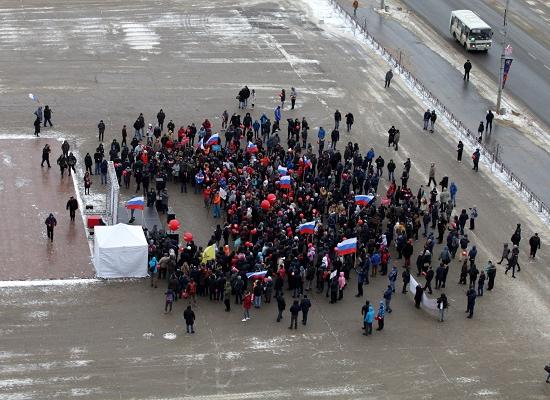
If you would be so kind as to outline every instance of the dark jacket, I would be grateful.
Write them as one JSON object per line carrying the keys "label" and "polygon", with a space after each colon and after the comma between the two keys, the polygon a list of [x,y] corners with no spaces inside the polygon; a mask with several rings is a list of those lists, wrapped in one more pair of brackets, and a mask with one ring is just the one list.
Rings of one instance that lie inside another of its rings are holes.
{"label": "dark jacket", "polygon": [[193,325],[195,320],[195,313],[190,309],[186,309],[183,314],[183,316],[186,322],[186,324],[191,325]]}

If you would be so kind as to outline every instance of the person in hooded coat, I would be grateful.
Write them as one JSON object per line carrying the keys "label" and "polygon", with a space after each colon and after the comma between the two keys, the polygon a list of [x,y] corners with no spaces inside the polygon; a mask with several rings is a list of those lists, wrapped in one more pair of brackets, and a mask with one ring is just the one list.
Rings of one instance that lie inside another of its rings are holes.
{"label": "person in hooded coat", "polygon": [[382,300],[379,302],[379,306],[376,318],[378,322],[378,328],[375,330],[379,331],[383,330],[384,326],[384,322],[385,310],[384,300]]}
{"label": "person in hooded coat", "polygon": [[368,310],[364,315],[364,319],[365,331],[363,335],[367,336],[372,334],[372,327],[375,317],[375,311],[372,305],[368,305]]}

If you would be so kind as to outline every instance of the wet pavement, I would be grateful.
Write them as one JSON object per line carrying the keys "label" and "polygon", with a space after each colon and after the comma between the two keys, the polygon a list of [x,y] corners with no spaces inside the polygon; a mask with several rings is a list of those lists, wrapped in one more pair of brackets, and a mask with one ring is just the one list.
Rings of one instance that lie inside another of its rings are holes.
{"label": "wet pavement", "polygon": [[[163,286],[151,290],[147,281],[107,282],[81,286],[2,288],[0,292],[0,399],[84,398],[161,399],[190,398],[204,400],[295,398],[374,399],[541,399],[550,396],[550,385],[544,383],[543,365],[547,363],[550,273],[548,266],[550,255],[544,243],[550,235],[548,228],[483,164],[476,175],[468,163],[455,163],[455,142],[441,125],[433,136],[423,133],[418,122],[423,106],[397,78],[386,91],[380,81],[387,67],[369,48],[357,42],[327,10],[325,1],[279,2],[216,0],[207,4],[137,1],[97,1],[98,8],[73,0],[59,6],[36,3],[23,7],[15,0],[8,0],[13,16],[3,25],[20,35],[10,46],[5,35],[0,42],[10,58],[0,60],[0,76],[3,94],[0,113],[11,131],[29,132],[33,110],[26,97],[32,89],[54,108],[54,123],[60,135],[71,136],[81,155],[95,150],[97,121],[102,118],[108,124],[107,142],[119,137],[121,124],[131,125],[140,111],[149,122],[161,106],[177,126],[209,118],[217,128],[221,111],[238,112],[234,95],[244,83],[257,90],[255,118],[274,109],[280,88],[295,86],[298,92],[297,110],[283,110],[283,118],[307,116],[311,127],[331,126],[334,109],[354,112],[356,122],[351,135],[343,134],[339,147],[349,140],[357,142],[362,150],[371,146],[387,160],[393,157],[399,169],[407,157],[412,157],[411,188],[426,182],[430,161],[437,164],[437,179],[445,174],[458,185],[458,208],[477,205],[479,216],[475,230],[467,233],[478,248],[479,267],[497,256],[518,222],[524,227],[521,248],[522,272],[513,280],[499,268],[495,290],[478,299],[474,320],[464,318],[465,290],[458,282],[459,261],[451,263],[446,291],[451,303],[447,322],[439,324],[430,313],[415,310],[410,297],[396,294],[384,331],[366,339],[361,333],[360,308],[366,298],[378,304],[387,281],[381,277],[372,280],[363,299],[354,298],[355,276],[351,280],[342,302],[331,306],[324,297],[315,294],[307,328],[289,331],[287,318],[277,325],[274,303],[252,314],[252,320],[243,324],[239,307],[226,314],[222,305],[198,300],[196,335],[183,334],[181,314],[185,303],[177,303],[172,315],[163,315]],[[203,207],[200,195],[178,193],[178,187],[169,183],[170,202],[184,227],[202,241],[217,223]],[[526,262],[527,240],[536,230],[544,238],[537,262]],[[402,130],[400,150],[387,149],[386,130],[393,124]],[[99,186],[94,176],[93,194],[88,200],[98,198]],[[41,146],[33,150],[39,158]],[[123,190],[123,198],[134,194]],[[56,146],[51,159],[59,155]]]}
{"label": "wet pavement", "polygon": [[[76,195],[72,179],[66,175],[62,180],[56,162],[57,156],[50,159],[51,169],[46,166],[40,167],[42,149],[45,144],[49,144],[54,155],[60,144],[56,139],[4,139],[0,136],[0,156],[2,164],[0,170],[0,202],[3,208],[2,219],[4,228],[0,232],[0,253],[3,261],[0,265],[0,280],[41,279],[76,277],[91,277],[95,274],[90,261],[90,251],[79,212],[75,221],[70,223],[69,212],[65,210],[66,203],[71,195]],[[54,239],[53,244],[47,239],[45,221],[50,212],[57,218],[57,226],[54,230]],[[23,146],[26,151],[20,151]]]}
{"label": "wet pavement", "polygon": [[[485,115],[488,109],[494,109],[494,99],[488,100],[480,94],[473,83],[465,83],[462,78],[462,73],[458,70],[442,55],[435,51],[395,20],[380,15],[374,9],[376,2],[370,1],[357,10],[358,20],[362,23],[366,20],[368,32],[383,46],[397,56],[401,50],[404,65],[417,78],[475,134],[480,121],[485,122]],[[545,188],[550,187],[550,176],[544,172],[550,165],[550,155],[547,143],[529,137],[505,123],[494,120],[492,133],[484,135],[483,140],[495,153],[498,144],[500,159],[535,193],[547,204],[550,204],[550,191]],[[469,58],[475,66],[470,75],[475,76],[478,63],[483,65],[489,56],[493,62],[495,57],[500,60],[500,43],[495,43],[489,53],[467,53],[444,35],[448,32],[442,28],[449,20],[446,9],[452,7],[436,0],[432,7],[420,2],[409,2],[420,7],[422,11],[431,10],[429,19],[443,36],[442,43],[446,51],[464,53],[464,59]],[[530,83],[527,91],[534,94],[539,92],[533,88],[545,88],[549,81],[543,77],[550,71],[544,70],[540,78],[532,79],[533,73],[521,71],[521,66],[514,63],[508,84],[510,88],[514,79]],[[541,90],[546,94],[542,97],[535,95],[538,104],[548,105],[543,99],[550,91]],[[352,11],[351,2],[338,0],[348,11]],[[539,110],[539,114],[543,117],[550,115]],[[437,10],[436,16],[431,14]]]}

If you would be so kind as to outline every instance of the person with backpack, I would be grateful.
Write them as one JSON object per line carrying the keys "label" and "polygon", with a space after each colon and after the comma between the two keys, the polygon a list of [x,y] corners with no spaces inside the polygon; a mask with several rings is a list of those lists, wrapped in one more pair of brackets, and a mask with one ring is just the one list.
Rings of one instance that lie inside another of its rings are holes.
{"label": "person with backpack", "polygon": [[195,333],[194,328],[194,324],[196,317],[194,312],[191,308],[191,304],[190,306],[189,304],[183,314],[183,317],[185,321],[186,325],[186,333],[189,333],[193,334]]}
{"label": "person with backpack", "polygon": [[439,311],[439,320],[440,322],[444,322],[445,311],[448,307],[448,301],[446,295],[442,292],[440,296],[437,300],[437,307]]}
{"label": "person with backpack", "polygon": [[311,303],[307,295],[304,295],[304,296],[300,303],[300,308],[302,312],[302,324],[305,326],[307,323],[308,314],[309,310],[311,307]]}

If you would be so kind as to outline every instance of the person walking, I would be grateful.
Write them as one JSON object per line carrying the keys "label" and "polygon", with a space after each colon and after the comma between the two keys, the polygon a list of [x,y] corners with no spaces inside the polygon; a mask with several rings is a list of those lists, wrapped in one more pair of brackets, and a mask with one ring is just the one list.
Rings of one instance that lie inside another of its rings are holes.
{"label": "person walking", "polygon": [[427,186],[430,187],[431,183],[432,181],[435,187],[436,186],[437,186],[436,182],[435,177],[436,170],[435,163],[431,163],[429,171],[429,180]]}
{"label": "person walking", "polygon": [[283,295],[282,292],[276,297],[277,301],[278,314],[277,317],[277,322],[280,322],[283,317],[283,315],[282,314],[286,307],[286,303]]}
{"label": "person walking", "polygon": [[248,291],[246,291],[243,300],[243,305],[242,303],[243,309],[243,317],[242,322],[245,322],[251,319],[250,316],[250,310],[252,306],[252,294]]}
{"label": "person walking", "polygon": [[506,260],[508,264],[509,260],[510,250],[508,243],[504,243],[502,252],[501,259],[497,264],[502,264],[502,260]]}
{"label": "person walking", "polygon": [[480,151],[478,147],[474,153],[473,153],[472,158],[473,164],[473,168],[471,168],[477,172],[480,158]]}
{"label": "person walking", "polygon": [[294,300],[292,306],[290,307],[291,319],[289,329],[293,329],[293,325],[295,330],[296,328],[297,330],[297,323],[298,317],[300,310],[300,306],[298,300]]}
{"label": "person walking", "polygon": [[390,86],[391,81],[393,77],[393,73],[391,68],[390,70],[388,70],[385,76],[385,88],[389,88]]}
{"label": "person walking", "polygon": [[47,164],[48,168],[52,168],[51,167],[49,159],[49,156],[51,152],[51,148],[50,148],[49,144],[46,144],[43,149],[42,152],[42,158],[41,167],[43,167],[45,161]]}
{"label": "person walking", "polygon": [[375,330],[379,331],[383,330],[384,326],[384,322],[385,310],[384,302],[382,299],[379,303],[379,306],[378,311],[376,317],[377,322],[378,320],[378,328]]}
{"label": "person walking", "polygon": [[469,218],[470,224],[469,229],[472,230],[476,229],[475,228],[475,220],[478,216],[477,208],[475,204],[473,207],[469,209],[470,211],[470,220]]}
{"label": "person walking", "polygon": [[464,148],[464,145],[462,141],[460,139],[457,146],[457,161],[460,162],[462,161],[462,157]]}
{"label": "person walking", "polygon": [[541,248],[541,242],[537,232],[529,239],[530,252],[529,259],[534,259],[536,255],[537,250]]}
{"label": "person walking", "polygon": [[425,275],[426,281],[425,285],[423,288],[424,292],[427,288],[429,290],[429,294],[430,294],[434,293],[432,291],[431,283],[435,275],[435,274],[431,265],[428,268],[427,272],[426,270],[426,277]]}
{"label": "person walking", "polygon": [[434,127],[437,117],[435,110],[435,109],[431,111],[430,118],[430,133],[434,133]]}
{"label": "person walking", "polygon": [[511,241],[514,246],[519,246],[521,239],[521,224],[517,224],[516,228],[512,236],[511,237]]}
{"label": "person walking", "polygon": [[335,128],[333,129],[339,129],[339,124],[342,118],[342,116],[338,109],[337,109],[334,114]]}
{"label": "person walking", "polygon": [[480,121],[480,123],[478,127],[478,136],[477,140],[480,144],[482,141],[482,137],[485,130],[484,124],[483,121]]}
{"label": "person walking", "polygon": [[441,294],[437,300],[437,307],[439,311],[439,320],[440,322],[444,322],[445,311],[448,307],[448,301],[446,296],[443,292]]}
{"label": "person walking", "polygon": [[304,295],[304,296],[300,303],[300,307],[302,314],[302,324],[305,326],[307,323],[308,314],[309,310],[311,307],[311,303],[307,295]]}
{"label": "person walking", "polygon": [[78,208],[78,201],[72,196],[70,196],[70,198],[67,203],[66,205],[66,209],[69,210],[70,214],[70,218],[71,222],[74,222],[75,220],[75,213]]}
{"label": "person walking", "polygon": [[281,91],[279,95],[281,104],[281,109],[284,109],[284,104],[286,100],[286,93],[285,89],[281,89]]}
{"label": "person walking", "polygon": [[475,290],[472,286],[467,292],[466,294],[467,298],[467,309],[465,312],[470,314],[466,317],[470,319],[473,317],[473,316],[476,299],[477,295]]}
{"label": "person walking", "polygon": [[126,125],[123,125],[121,132],[122,140],[121,139],[121,144],[122,146],[127,145],[127,129]]}
{"label": "person walking", "polygon": [[85,172],[84,178],[83,178],[85,193],[85,195],[89,195],[91,193],[89,193],[92,182],[91,177],[89,172]]}
{"label": "person walking", "polygon": [[99,124],[98,125],[98,130],[99,140],[101,143],[104,139],[105,125],[103,121],[104,120],[100,120]]}
{"label": "person walking", "polygon": [[47,228],[47,238],[52,242],[53,242],[54,234],[54,229],[57,224],[57,220],[56,219],[52,213],[51,212],[45,221],[45,224]]}
{"label": "person walking", "polygon": [[291,91],[290,95],[291,101],[291,109],[294,110],[295,108],[295,106],[297,95],[296,89],[293,87],[291,87]]}
{"label": "person walking", "polygon": [[359,5],[358,0],[354,0],[352,4],[353,10],[353,15],[355,19],[357,16],[357,9]]}
{"label": "person walking", "polygon": [[397,151],[398,151],[398,147],[400,139],[400,130],[396,130],[393,141],[394,146],[394,150]]}
{"label": "person walking", "polygon": [[429,109],[427,109],[423,116],[423,130],[427,130],[428,128],[429,122],[431,117],[431,113]]}
{"label": "person walking", "polygon": [[67,159],[62,153],[57,160],[57,163],[60,168],[61,176],[62,179],[64,176],[64,172],[67,167],[68,167],[67,163]]}
{"label": "person walking", "polygon": [[489,131],[490,134],[492,131],[492,125],[494,117],[494,115],[491,110],[488,110],[488,111],[485,118],[486,119],[485,132]]}
{"label": "person walking", "polygon": [[464,68],[464,75],[463,80],[465,81],[469,81],[469,76],[471,68],[472,70],[472,65],[469,59],[467,59],[463,66]]}
{"label": "person walking", "polygon": [[487,290],[490,291],[492,290],[494,286],[494,282],[496,275],[496,266],[489,259],[487,266],[485,267],[485,271],[488,279],[488,283]]}
{"label": "person walking", "polygon": [[51,128],[53,125],[51,121],[52,113],[52,112],[51,108],[47,105],[45,105],[44,112],[43,111],[44,119],[44,127],[48,126],[47,125],[48,122]]}
{"label": "person walking", "polygon": [[40,130],[41,124],[41,122],[39,118],[37,116],[34,122],[34,135],[37,137],[39,137]]}
{"label": "person walking", "polygon": [[75,166],[77,161],[75,156],[74,156],[72,152],[71,152],[67,158],[68,173],[70,177],[71,175],[71,171],[72,171],[76,174]]}
{"label": "person walking", "polygon": [[185,321],[186,325],[186,333],[190,333],[193,334],[195,333],[194,328],[194,324],[196,317],[194,312],[189,304],[183,314],[183,317]]}
{"label": "person walking", "polygon": [[352,126],[354,122],[354,117],[352,113],[350,112],[348,112],[345,116],[346,120],[346,124],[347,132],[348,134],[351,130]]}

